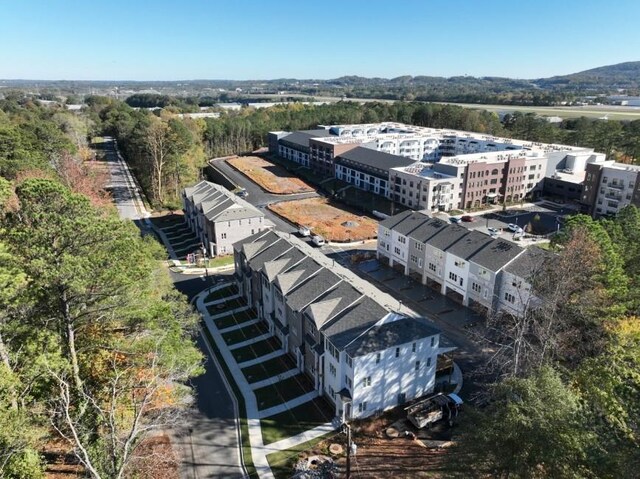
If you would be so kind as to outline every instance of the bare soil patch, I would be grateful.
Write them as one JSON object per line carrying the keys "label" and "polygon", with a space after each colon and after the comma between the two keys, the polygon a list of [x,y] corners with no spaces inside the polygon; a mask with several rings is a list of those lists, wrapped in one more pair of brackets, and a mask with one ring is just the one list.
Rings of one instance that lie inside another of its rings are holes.
{"label": "bare soil patch", "polygon": [[291,194],[312,192],[315,190],[302,180],[292,175],[283,168],[259,157],[255,156],[244,156],[227,159],[227,163],[241,172],[268,192],[275,194]]}
{"label": "bare soil patch", "polygon": [[296,200],[276,203],[269,206],[270,210],[294,223],[309,227],[313,234],[318,234],[330,241],[358,241],[376,238],[377,234],[377,222],[365,216],[360,216],[341,207],[324,198],[307,198],[309,199]]}

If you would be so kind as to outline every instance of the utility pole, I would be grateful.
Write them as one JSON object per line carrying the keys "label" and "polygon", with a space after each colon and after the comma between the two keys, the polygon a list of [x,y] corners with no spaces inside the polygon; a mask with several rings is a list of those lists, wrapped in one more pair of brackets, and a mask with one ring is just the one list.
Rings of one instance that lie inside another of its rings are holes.
{"label": "utility pole", "polygon": [[347,430],[347,451],[346,474],[346,479],[350,479],[351,469],[351,428],[349,424],[345,422],[345,426]]}

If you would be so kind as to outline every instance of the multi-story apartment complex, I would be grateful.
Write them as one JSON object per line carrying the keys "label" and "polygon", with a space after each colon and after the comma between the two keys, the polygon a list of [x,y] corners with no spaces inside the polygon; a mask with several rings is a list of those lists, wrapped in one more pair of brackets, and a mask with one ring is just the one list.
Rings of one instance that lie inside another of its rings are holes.
{"label": "multi-story apartment complex", "polygon": [[582,202],[589,206],[589,214],[595,217],[616,214],[623,208],[631,204],[640,207],[640,166],[618,163],[610,161],[608,162],[587,164],[586,173],[582,196]]}
{"label": "multi-story apartment complex", "polygon": [[[295,357],[298,369],[310,377],[319,395],[324,395],[336,408],[336,416],[365,417],[377,411],[387,409],[433,391],[440,339],[439,331],[426,320],[385,294],[301,241],[287,234],[271,230],[255,234],[234,245],[236,277],[241,294],[258,312],[260,318],[268,323],[269,329],[281,342],[283,349]],[[352,408],[342,403],[341,397],[351,397]]]}
{"label": "multi-story apartment complex", "polygon": [[[432,211],[475,208],[488,203],[519,201],[525,198],[534,199],[544,192],[569,199],[580,199],[586,164],[604,161],[604,156],[585,148],[529,142],[459,131],[428,128],[389,122],[385,123],[356,125],[327,125],[320,129],[286,135],[276,131],[270,134],[270,152],[300,163],[324,177],[336,177],[390,199],[409,208],[426,208]],[[349,156],[364,158],[368,161],[349,161]],[[382,153],[366,155],[366,149]],[[545,178],[549,178],[549,184],[545,186]]]}
{"label": "multi-story apartment complex", "polygon": [[236,242],[253,234],[273,226],[264,216],[264,213],[218,184],[202,181],[195,185],[184,189],[182,195],[183,208],[186,222],[199,239],[210,257],[232,254],[233,250],[232,245]]}
{"label": "multi-story apartment complex", "polygon": [[[489,314],[506,309],[512,314],[516,314],[523,303],[516,303],[513,290],[506,282],[505,272],[507,267],[524,254],[529,255],[526,250],[511,242],[501,239],[495,239],[483,233],[467,229],[462,226],[450,224],[440,219],[427,216],[423,213],[407,211],[379,222],[377,253],[378,259],[382,262],[464,305]],[[528,277],[519,277],[517,283],[530,288]],[[513,282],[513,276],[524,270],[512,269],[508,280]],[[548,255],[542,249],[540,255]]]}

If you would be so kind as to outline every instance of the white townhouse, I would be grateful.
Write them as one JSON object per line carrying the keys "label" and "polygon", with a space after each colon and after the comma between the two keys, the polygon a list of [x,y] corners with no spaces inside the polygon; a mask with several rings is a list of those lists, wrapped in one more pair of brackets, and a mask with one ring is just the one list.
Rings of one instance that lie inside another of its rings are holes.
{"label": "white townhouse", "polygon": [[271,230],[257,233],[234,245],[236,270],[235,277],[242,295],[257,311],[273,338],[277,338],[282,350],[293,358],[297,368],[309,377],[318,395],[323,395],[336,407],[336,415],[342,417],[365,417],[429,393],[433,391],[440,344],[440,333],[429,321],[408,308],[396,309],[401,305],[397,301],[296,238],[281,232]]}
{"label": "white townhouse", "polygon": [[195,185],[184,189],[182,195],[183,210],[185,215],[185,220],[205,248],[210,257],[233,254],[232,244],[259,231],[273,227],[272,223],[265,219],[264,213],[229,191],[220,185],[206,181],[201,181]]}
{"label": "white townhouse", "polygon": [[[527,285],[525,269],[515,267],[537,251],[544,251],[537,248],[524,249],[509,241],[493,238],[486,234],[430,217],[420,212],[404,212],[379,222],[377,256],[380,261],[466,306],[488,315],[500,311],[515,315],[520,314],[527,298],[519,302],[514,300],[515,293],[509,290],[509,283]],[[519,274],[524,275],[514,279],[510,277]],[[525,293],[524,289],[517,294],[521,296]]]}

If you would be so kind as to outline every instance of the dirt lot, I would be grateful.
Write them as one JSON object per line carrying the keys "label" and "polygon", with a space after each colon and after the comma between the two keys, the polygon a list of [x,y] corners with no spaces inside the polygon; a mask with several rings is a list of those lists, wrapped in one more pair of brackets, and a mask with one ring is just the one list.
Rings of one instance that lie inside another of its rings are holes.
{"label": "dirt lot", "polygon": [[226,162],[244,174],[268,192],[276,194],[293,194],[297,193],[314,192],[313,188],[300,179],[292,175],[283,168],[256,156],[244,156],[242,157],[237,157],[226,160]]}
{"label": "dirt lot", "polygon": [[[446,466],[453,458],[447,448],[438,449],[425,447],[422,441],[407,437],[403,434],[393,439],[388,438],[385,433],[386,429],[397,421],[403,415],[397,409],[379,417],[361,422],[354,422],[352,426],[352,440],[357,446],[356,456],[352,457],[351,468],[352,477],[360,477],[370,479],[385,479],[390,477],[403,479],[418,478],[438,479],[448,477]],[[346,458],[345,454],[346,438],[345,434],[339,433],[327,440],[319,443],[312,449],[291,458],[287,466],[289,471],[299,459],[319,455],[332,457],[338,466],[338,477],[344,477],[346,470]],[[330,452],[330,444],[340,444],[343,448],[343,452],[336,456]],[[432,438],[439,435],[437,432],[429,433],[421,431],[420,437],[428,435]]]}
{"label": "dirt lot", "polygon": [[310,227],[313,233],[318,234],[330,241],[358,241],[376,238],[377,234],[377,222],[370,218],[352,213],[340,206],[333,204],[325,198],[311,198],[309,199],[297,200],[277,203],[269,206],[269,209],[292,222]]}

